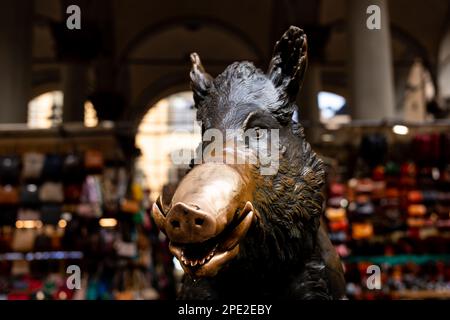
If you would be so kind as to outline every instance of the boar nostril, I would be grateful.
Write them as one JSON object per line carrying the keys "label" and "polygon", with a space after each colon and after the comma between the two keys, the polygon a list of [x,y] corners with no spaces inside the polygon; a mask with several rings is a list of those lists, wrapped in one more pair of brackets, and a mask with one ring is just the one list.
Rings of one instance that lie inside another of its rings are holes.
{"label": "boar nostril", "polygon": [[204,222],[204,219],[200,218],[196,218],[195,220],[195,224],[199,226],[202,226]]}
{"label": "boar nostril", "polygon": [[180,225],[179,221],[175,220],[172,220],[171,223],[172,227],[175,228],[179,228],[180,226]]}

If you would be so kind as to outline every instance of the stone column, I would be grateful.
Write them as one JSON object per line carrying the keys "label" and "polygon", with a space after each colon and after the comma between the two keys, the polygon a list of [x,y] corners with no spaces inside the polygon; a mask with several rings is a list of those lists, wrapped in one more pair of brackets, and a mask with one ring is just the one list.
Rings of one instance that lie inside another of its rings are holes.
{"label": "stone column", "polygon": [[312,143],[319,142],[321,133],[320,122],[320,112],[318,102],[318,95],[321,89],[320,66],[317,62],[311,61],[308,66],[302,88],[299,93],[299,97],[298,101],[299,107],[299,118],[300,122],[305,123],[305,131],[308,141]]}
{"label": "stone column", "polygon": [[33,10],[33,1],[4,0],[6,1],[0,1],[0,105],[0,123],[27,123],[27,106],[30,98],[31,86],[32,18]]}
{"label": "stone column", "polygon": [[63,90],[64,95],[63,114],[63,122],[84,122],[84,105],[87,98],[88,86],[87,87],[88,79],[88,65],[81,63],[66,63],[62,68]]}
{"label": "stone column", "polygon": [[[389,24],[388,0],[348,0],[348,30],[349,48],[350,82],[351,96],[350,107],[352,119],[365,120],[380,120],[386,118],[393,118],[395,114],[393,68],[391,46],[391,40]],[[381,28],[372,30],[368,28],[366,22],[370,15],[366,12],[368,7],[374,4],[380,8]]]}

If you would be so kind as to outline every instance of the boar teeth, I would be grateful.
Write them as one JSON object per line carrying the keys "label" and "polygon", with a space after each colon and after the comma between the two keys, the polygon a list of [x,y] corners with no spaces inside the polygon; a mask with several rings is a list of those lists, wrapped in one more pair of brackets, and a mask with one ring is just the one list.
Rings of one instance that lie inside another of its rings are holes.
{"label": "boar teeth", "polygon": [[218,249],[218,244],[216,244],[212,250],[204,257],[200,259],[191,260],[185,257],[185,253],[184,250],[181,250],[180,255],[180,259],[179,259],[184,265],[189,267],[202,266],[207,262],[214,256]]}

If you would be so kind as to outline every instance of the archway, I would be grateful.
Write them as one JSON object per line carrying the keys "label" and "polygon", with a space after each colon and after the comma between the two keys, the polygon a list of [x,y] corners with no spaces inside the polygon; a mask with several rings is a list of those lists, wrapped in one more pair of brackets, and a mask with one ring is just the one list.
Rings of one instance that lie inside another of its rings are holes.
{"label": "archway", "polygon": [[[63,92],[59,90],[53,90],[40,94],[28,102],[28,115],[27,124],[29,128],[40,129],[44,129],[59,125],[62,123],[63,115]],[[97,127],[98,121],[95,109],[90,101],[86,101],[84,105],[84,125],[87,127]]]}
{"label": "archway", "polygon": [[[201,140],[201,128],[196,122],[196,111],[194,108],[194,103],[191,91],[184,91],[167,96],[160,100],[153,106],[149,110],[143,118],[138,128],[136,139],[136,144],[142,152],[142,156],[137,159],[136,168],[145,180],[150,189],[150,196],[153,201],[166,188],[173,188],[181,178],[189,166],[190,159]],[[177,158],[180,154],[184,155],[183,159]]]}

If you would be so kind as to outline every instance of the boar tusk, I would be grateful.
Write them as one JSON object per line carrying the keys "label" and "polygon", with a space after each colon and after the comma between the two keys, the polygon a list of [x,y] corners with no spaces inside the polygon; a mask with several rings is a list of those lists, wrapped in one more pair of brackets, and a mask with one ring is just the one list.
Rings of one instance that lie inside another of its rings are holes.
{"label": "boar tusk", "polygon": [[152,209],[152,215],[155,222],[158,227],[161,231],[165,232],[165,223],[166,219],[164,215],[161,210],[157,204],[158,203],[154,203]]}

